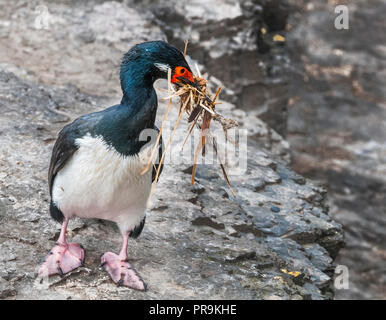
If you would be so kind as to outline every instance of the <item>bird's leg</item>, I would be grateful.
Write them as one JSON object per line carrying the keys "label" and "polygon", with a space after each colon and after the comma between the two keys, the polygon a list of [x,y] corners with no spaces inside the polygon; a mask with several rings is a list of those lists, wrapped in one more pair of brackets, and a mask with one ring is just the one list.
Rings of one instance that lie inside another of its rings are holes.
{"label": "bird's leg", "polygon": [[60,235],[56,244],[42,262],[39,267],[36,275],[40,277],[47,277],[56,274],[63,275],[77,268],[83,264],[84,260],[84,251],[80,244],[72,243],[68,243],[66,240],[66,232],[69,220],[68,218],[65,218],[63,222],[61,230]]}
{"label": "bird's leg", "polygon": [[146,285],[140,276],[128,261],[127,253],[127,249],[129,234],[127,231],[123,235],[122,247],[119,255],[111,252],[107,252],[102,256],[101,261],[103,268],[107,271],[114,282],[119,286],[124,286],[142,291],[146,291],[147,286]]}

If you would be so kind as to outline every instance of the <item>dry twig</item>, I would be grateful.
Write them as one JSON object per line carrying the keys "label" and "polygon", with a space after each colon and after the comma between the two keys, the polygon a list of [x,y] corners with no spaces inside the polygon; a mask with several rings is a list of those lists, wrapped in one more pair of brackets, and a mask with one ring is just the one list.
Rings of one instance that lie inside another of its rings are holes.
{"label": "dry twig", "polygon": [[[202,78],[197,65],[196,66],[198,76],[194,76],[194,83],[186,82],[182,84],[175,85],[175,90],[172,89],[170,80],[171,78],[171,70],[168,71],[168,96],[163,100],[169,100],[168,106],[160,127],[159,134],[147,165],[141,173],[142,175],[150,169],[155,153],[157,149],[162,130],[170,109],[172,98],[176,97],[180,97],[180,108],[178,118],[166,145],[165,149],[162,154],[152,189],[149,198],[151,198],[160,170],[167,149],[179,124],[184,112],[188,113],[188,122],[191,123],[183,143],[182,148],[190,135],[195,126],[201,131],[200,138],[195,150],[191,181],[191,185],[194,184],[198,156],[201,151],[205,157],[205,147],[207,143],[207,137],[211,138],[211,143],[220,163],[220,166],[225,180],[233,195],[235,194],[231,186],[224,166],[218,154],[216,139],[210,136],[210,126],[211,120],[217,121],[222,127],[227,139],[227,131],[232,128],[238,126],[237,121],[225,118],[216,112],[215,107],[218,102],[216,102],[222,88],[218,87],[216,94],[212,99],[207,89],[207,80]],[[186,55],[187,41],[185,43],[184,55]]]}

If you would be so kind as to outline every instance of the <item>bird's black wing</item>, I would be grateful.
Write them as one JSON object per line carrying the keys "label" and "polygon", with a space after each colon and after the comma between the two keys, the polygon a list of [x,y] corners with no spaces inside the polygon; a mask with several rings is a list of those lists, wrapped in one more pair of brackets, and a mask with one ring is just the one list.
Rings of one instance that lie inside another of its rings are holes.
{"label": "bird's black wing", "polygon": [[[161,158],[163,150],[164,150],[164,146],[162,136],[161,134],[160,140],[158,146],[158,163],[155,163],[153,167],[152,174],[152,181],[153,183],[156,177],[156,173],[159,167],[159,162]],[[163,164],[162,162],[161,166],[157,181],[158,183],[158,181],[163,169]],[[154,125],[155,131],[156,129],[159,134],[159,129],[155,126]]]}
{"label": "bird's black wing", "polygon": [[72,156],[78,148],[75,143],[74,139],[72,139],[70,135],[68,129],[67,131],[65,126],[60,132],[54,146],[52,153],[48,174],[48,181],[50,193],[52,197],[52,189],[54,180],[56,175],[64,166],[67,162]]}
{"label": "bird's black wing", "polygon": [[63,221],[64,216],[60,209],[57,206],[52,198],[52,193],[53,183],[56,176],[58,172],[62,169],[78,148],[75,143],[75,139],[71,133],[73,123],[63,128],[59,133],[58,137],[53,148],[48,174],[48,178],[49,190],[51,198],[50,205],[50,214],[53,219],[60,223]]}

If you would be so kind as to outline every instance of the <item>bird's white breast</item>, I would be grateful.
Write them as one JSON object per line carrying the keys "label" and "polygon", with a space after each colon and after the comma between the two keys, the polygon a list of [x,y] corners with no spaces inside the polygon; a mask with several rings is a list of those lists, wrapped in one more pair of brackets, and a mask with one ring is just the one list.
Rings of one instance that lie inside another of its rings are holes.
{"label": "bird's white breast", "polygon": [[52,198],[54,202],[66,217],[97,218],[116,221],[122,230],[130,230],[141,221],[145,213],[146,204],[151,188],[151,169],[143,175],[139,174],[146,165],[151,154],[152,146],[145,147],[138,155],[128,156],[122,156],[117,151],[106,144],[101,137],[86,136],[75,141],[79,147],[67,164],[60,170],[55,178],[52,191]]}

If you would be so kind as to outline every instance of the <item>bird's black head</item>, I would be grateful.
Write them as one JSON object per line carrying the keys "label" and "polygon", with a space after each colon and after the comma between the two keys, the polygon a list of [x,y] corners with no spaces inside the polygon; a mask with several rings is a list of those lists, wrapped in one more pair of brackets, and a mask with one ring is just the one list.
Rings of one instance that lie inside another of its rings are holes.
{"label": "bird's black head", "polygon": [[168,69],[169,67],[171,70],[171,81],[174,83],[189,81],[193,82],[193,77],[192,72],[181,51],[167,43],[163,41],[151,41],[136,45],[125,54],[122,62],[120,74],[122,90],[125,92],[138,84],[145,85],[152,85],[154,81],[160,78],[167,79]]}

